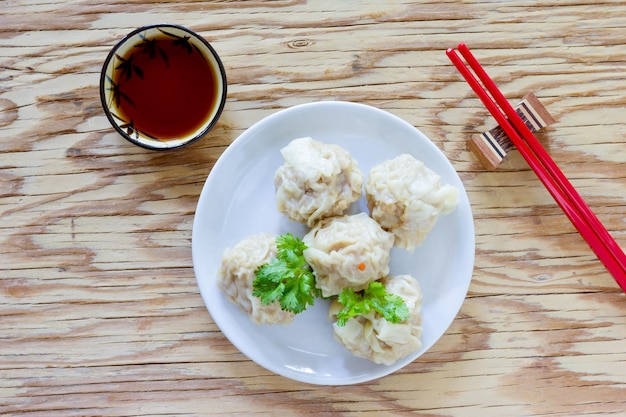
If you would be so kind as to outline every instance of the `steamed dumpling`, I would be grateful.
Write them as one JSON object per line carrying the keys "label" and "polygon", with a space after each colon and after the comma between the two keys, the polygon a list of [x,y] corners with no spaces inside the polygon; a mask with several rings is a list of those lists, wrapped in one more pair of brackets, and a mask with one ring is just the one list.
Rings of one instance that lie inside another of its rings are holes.
{"label": "steamed dumpling", "polygon": [[378,313],[371,311],[366,315],[351,317],[343,327],[336,324],[336,315],[343,306],[335,300],[330,306],[329,317],[333,322],[334,338],[345,346],[350,352],[356,356],[370,360],[378,364],[391,365],[397,360],[408,355],[422,347],[421,337],[422,331],[421,305],[422,295],[418,282],[409,275],[400,275],[393,277],[388,277],[381,280],[388,292],[402,297],[410,312],[409,318],[403,322],[394,324],[388,321]]}
{"label": "steamed dumpling", "polygon": [[313,270],[316,278],[316,285],[325,297],[339,294],[347,287],[357,290],[365,289],[369,283],[387,275],[389,271],[390,251],[393,245],[393,235],[385,231],[372,219],[365,212],[354,215],[349,215],[323,220],[304,236],[303,241],[308,247],[304,252],[304,257]]}
{"label": "steamed dumpling", "polygon": [[428,168],[422,162],[407,154],[403,154],[393,159],[386,161],[376,166],[371,170],[364,187],[371,215],[383,228],[395,235],[395,245],[408,250],[412,250],[421,245],[429,232],[433,227],[439,215],[449,213],[455,209],[458,199],[458,190],[450,185],[440,185],[440,176]]}
{"label": "steamed dumpling", "polygon": [[268,234],[257,234],[244,239],[232,248],[225,250],[221,262],[221,266],[218,272],[217,281],[219,288],[225,293],[229,300],[239,306],[251,319],[256,324],[287,324],[293,320],[294,314],[281,309],[279,302],[263,305],[258,297],[252,295],[254,281],[256,277],[254,272],[259,267],[276,257],[277,252],[275,236]]}
{"label": "steamed dumpling", "polygon": [[348,151],[338,145],[321,143],[308,137],[295,139],[282,149],[281,153],[284,159],[284,164],[276,171],[274,180],[276,192],[276,200],[278,211],[284,214],[291,220],[304,223],[311,227],[320,219],[343,214],[353,202],[359,199],[362,193],[363,174],[359,169],[357,163],[351,156]]}

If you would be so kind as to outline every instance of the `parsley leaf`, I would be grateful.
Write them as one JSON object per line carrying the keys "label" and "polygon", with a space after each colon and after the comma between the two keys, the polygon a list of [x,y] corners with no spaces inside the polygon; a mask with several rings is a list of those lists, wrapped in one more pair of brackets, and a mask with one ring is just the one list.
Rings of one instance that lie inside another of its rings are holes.
{"label": "parsley leaf", "polygon": [[305,310],[309,305],[313,305],[315,298],[320,295],[320,290],[315,287],[315,278],[311,268],[305,260],[303,253],[307,247],[300,238],[288,233],[276,237],[277,249],[277,256],[269,262],[260,266],[255,272],[256,278],[253,282],[253,295],[261,299],[261,303],[267,305],[279,300],[281,309],[295,313],[299,313]]}
{"label": "parsley leaf", "polygon": [[399,323],[409,318],[409,310],[404,301],[400,296],[388,293],[384,285],[380,282],[374,281],[363,291],[357,292],[349,288],[344,288],[337,300],[344,306],[337,314],[337,325],[344,326],[350,318],[361,315],[365,315],[373,310],[381,315],[388,321],[395,323]]}

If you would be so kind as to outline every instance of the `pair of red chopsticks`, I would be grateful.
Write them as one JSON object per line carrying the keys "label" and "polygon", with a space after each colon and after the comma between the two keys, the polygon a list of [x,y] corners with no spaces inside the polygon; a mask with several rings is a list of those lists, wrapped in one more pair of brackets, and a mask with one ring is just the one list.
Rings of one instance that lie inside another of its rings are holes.
{"label": "pair of red chopsticks", "polygon": [[[555,163],[494,83],[465,44],[461,43],[457,49],[477,76],[472,73],[452,47],[446,51],[447,55],[504,131],[572,223],[587,242],[596,255],[612,275],[621,288],[626,292],[626,255]],[[481,81],[487,91],[482,87]]]}

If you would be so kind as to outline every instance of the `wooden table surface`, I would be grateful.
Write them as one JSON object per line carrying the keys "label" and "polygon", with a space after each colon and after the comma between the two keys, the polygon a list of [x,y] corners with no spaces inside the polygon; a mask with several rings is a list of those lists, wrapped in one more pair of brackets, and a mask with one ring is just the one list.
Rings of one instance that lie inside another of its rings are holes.
{"label": "wooden table surface", "polygon": [[[534,416],[623,415],[626,411],[626,297],[515,150],[497,171],[485,171],[465,145],[467,138],[492,127],[494,122],[445,56],[445,49],[466,41],[512,103],[532,90],[558,121],[538,136],[623,249],[626,242],[626,1],[451,1],[201,1],[188,2],[81,0],[68,1],[2,0],[0,12],[0,416],[289,415],[403,415],[410,410],[426,416]],[[235,138],[260,119],[289,106],[320,100],[343,100],[368,104],[398,115],[425,133],[447,155],[465,184],[475,217],[477,259],[469,293],[454,323],[432,349],[403,369],[381,379],[350,386],[320,386],[291,381],[261,368],[233,347],[212,320],[200,296],[191,260],[191,231],[200,190],[215,161]],[[229,79],[228,101],[218,124],[203,141],[173,152],[148,151],[128,143],[111,128],[101,109],[98,86],[101,65],[114,43],[135,27],[158,22],[178,23],[195,30],[211,42],[223,60]]]}

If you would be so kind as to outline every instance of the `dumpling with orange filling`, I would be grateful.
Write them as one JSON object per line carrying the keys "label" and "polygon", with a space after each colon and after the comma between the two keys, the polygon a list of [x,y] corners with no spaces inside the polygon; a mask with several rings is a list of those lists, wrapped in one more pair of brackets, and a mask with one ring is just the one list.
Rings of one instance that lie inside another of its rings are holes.
{"label": "dumpling with orange filling", "polygon": [[303,241],[307,247],[304,251],[304,256],[314,272],[316,279],[316,285],[321,291],[324,297],[340,294],[344,288],[351,288],[356,291],[364,289],[373,281],[385,276],[389,273],[390,251],[393,245],[393,235],[383,230],[378,224],[365,213],[361,213],[354,215],[349,215],[327,219],[320,222],[304,236]]}

